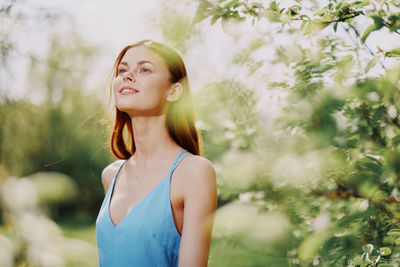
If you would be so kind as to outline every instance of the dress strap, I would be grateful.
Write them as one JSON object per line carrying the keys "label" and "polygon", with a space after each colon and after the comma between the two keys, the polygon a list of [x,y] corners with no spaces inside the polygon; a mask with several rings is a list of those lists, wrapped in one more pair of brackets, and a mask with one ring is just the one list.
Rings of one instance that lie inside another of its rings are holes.
{"label": "dress strap", "polygon": [[171,169],[174,167],[179,158],[183,153],[187,152],[186,148],[185,150],[184,148],[177,156],[174,161],[172,165],[172,168]]}
{"label": "dress strap", "polygon": [[184,149],[178,156],[175,161],[171,169],[171,175],[175,169],[183,159],[187,156],[192,155],[190,154],[186,154],[182,156],[181,155],[185,152],[186,152],[188,151]]}
{"label": "dress strap", "polygon": [[113,178],[111,186],[109,188],[109,192],[111,188],[112,191],[110,192],[113,192],[113,188],[115,183],[116,178],[118,175],[122,167],[126,162],[128,160],[123,160],[125,161],[121,164]]}

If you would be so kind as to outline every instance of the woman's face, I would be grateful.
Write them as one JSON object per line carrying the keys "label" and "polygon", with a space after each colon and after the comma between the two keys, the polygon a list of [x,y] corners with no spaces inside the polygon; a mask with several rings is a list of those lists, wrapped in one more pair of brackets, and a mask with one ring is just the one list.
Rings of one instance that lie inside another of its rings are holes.
{"label": "woman's face", "polygon": [[126,52],[117,68],[117,75],[112,84],[116,107],[121,111],[128,113],[131,116],[148,116],[161,115],[166,102],[167,93],[172,84],[169,80],[170,74],[166,65],[163,59],[150,49],[143,46],[129,48]]}

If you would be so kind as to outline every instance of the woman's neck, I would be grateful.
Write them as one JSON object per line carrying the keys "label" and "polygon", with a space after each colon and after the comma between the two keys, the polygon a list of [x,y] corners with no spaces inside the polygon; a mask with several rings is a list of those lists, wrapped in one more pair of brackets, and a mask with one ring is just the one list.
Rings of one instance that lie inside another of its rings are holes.
{"label": "woman's neck", "polygon": [[165,121],[165,114],[158,116],[153,116],[133,117],[131,118],[136,150],[132,158],[139,168],[145,168],[154,164],[153,163],[165,160],[167,155],[171,154],[171,150],[174,152],[178,148],[174,140],[170,137]]}

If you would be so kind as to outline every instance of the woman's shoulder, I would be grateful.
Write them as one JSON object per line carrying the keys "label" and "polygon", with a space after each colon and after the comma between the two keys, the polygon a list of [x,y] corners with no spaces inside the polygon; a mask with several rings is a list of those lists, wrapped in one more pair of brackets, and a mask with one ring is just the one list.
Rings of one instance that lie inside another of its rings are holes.
{"label": "woman's shoulder", "polygon": [[125,161],[123,160],[117,160],[111,163],[103,169],[102,174],[102,182],[104,189],[105,192],[107,192],[110,185],[116,173],[121,166],[121,164]]}
{"label": "woman's shoulder", "polygon": [[184,178],[186,184],[192,185],[200,183],[215,183],[216,179],[216,171],[214,166],[212,162],[206,158],[201,156],[196,155],[192,155],[187,158],[186,162],[183,162],[180,172]]}
{"label": "woman's shoulder", "polygon": [[200,170],[200,171],[215,170],[213,163],[208,159],[202,156],[191,154],[190,158],[189,156],[184,167],[186,168]]}

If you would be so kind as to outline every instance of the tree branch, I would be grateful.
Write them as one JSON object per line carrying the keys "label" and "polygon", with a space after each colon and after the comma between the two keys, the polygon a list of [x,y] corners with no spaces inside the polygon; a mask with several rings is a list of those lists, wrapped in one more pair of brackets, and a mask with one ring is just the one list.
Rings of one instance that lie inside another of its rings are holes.
{"label": "tree branch", "polygon": [[323,24],[328,24],[336,22],[343,22],[349,19],[355,18],[356,17],[360,15],[359,13],[346,17],[343,17],[338,19],[327,21],[322,21]]}

